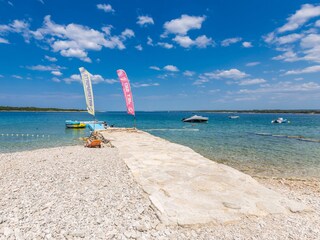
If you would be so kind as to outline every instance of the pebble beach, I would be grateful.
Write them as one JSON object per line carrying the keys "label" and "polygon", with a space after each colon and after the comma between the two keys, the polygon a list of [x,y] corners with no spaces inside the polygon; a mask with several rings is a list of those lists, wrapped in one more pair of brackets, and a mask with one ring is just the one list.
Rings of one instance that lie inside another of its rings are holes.
{"label": "pebble beach", "polygon": [[273,215],[262,217],[245,217],[239,221],[226,224],[201,224],[185,226],[163,224],[157,216],[156,212],[146,193],[134,179],[126,164],[120,156],[117,148],[105,147],[98,149],[89,149],[82,146],[69,146],[12,153],[0,154],[0,239],[320,239],[320,185],[318,180],[305,180],[261,178],[257,179],[260,183],[290,199],[306,205],[313,210],[308,212]]}

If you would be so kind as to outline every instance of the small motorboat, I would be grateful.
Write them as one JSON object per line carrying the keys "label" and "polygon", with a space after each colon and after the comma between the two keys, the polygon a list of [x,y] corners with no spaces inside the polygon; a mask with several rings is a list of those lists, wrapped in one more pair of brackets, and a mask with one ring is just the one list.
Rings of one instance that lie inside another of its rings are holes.
{"label": "small motorboat", "polygon": [[198,123],[203,122],[207,122],[209,118],[207,117],[200,116],[196,115],[193,116],[188,118],[183,118],[182,121],[185,122],[200,122]]}
{"label": "small motorboat", "polygon": [[278,119],[272,120],[271,123],[280,123],[278,124],[285,123],[289,123],[289,121],[287,119],[279,118]]}
{"label": "small motorboat", "polygon": [[79,121],[76,121],[68,120],[65,122],[66,128],[85,128],[86,126],[86,124]]}
{"label": "small motorboat", "polygon": [[228,117],[231,119],[237,119],[241,117],[236,115],[232,115]]}

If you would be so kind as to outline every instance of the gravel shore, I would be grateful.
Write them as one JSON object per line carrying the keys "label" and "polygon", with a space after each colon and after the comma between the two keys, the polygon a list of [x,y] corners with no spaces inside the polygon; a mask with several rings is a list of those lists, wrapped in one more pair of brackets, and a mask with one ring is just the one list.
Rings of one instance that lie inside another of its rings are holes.
{"label": "gravel shore", "polygon": [[304,203],[315,210],[305,213],[246,218],[241,221],[224,225],[204,225],[184,227],[176,226],[164,226],[158,219],[146,194],[134,180],[126,165],[120,157],[117,148],[88,149],[81,146],[71,146],[5,154],[0,154],[0,239],[320,239],[320,184],[318,180],[308,181],[303,181],[279,179],[257,179],[259,182],[293,200]]}

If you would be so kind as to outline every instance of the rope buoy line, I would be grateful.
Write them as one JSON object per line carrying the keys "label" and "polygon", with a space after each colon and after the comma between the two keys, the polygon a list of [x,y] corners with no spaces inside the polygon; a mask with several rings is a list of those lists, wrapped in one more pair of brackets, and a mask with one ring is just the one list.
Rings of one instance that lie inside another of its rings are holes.
{"label": "rope buoy line", "polygon": [[29,137],[44,138],[49,138],[50,136],[51,135],[41,134],[16,134],[10,133],[12,134],[6,133],[1,133],[0,136],[3,137]]}

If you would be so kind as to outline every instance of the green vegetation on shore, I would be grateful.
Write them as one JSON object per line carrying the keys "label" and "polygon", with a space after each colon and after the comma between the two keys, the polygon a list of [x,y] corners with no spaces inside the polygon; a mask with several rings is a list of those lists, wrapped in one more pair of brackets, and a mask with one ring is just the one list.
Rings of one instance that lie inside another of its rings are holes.
{"label": "green vegetation on shore", "polygon": [[68,109],[52,108],[48,108],[30,107],[16,107],[4,106],[0,106],[0,111],[34,111],[46,111],[51,112],[49,111],[62,112],[77,112],[84,111],[86,110],[76,109]]}
{"label": "green vegetation on shore", "polygon": [[223,113],[271,113],[282,114],[286,113],[299,114],[320,114],[320,110],[314,110],[316,109],[310,110],[299,109],[295,110],[289,110],[273,109],[270,109],[266,110],[198,110],[195,112],[204,112]]}

